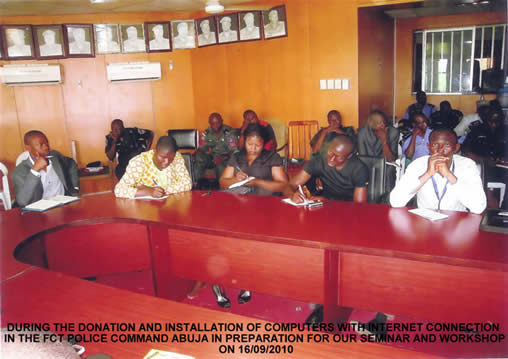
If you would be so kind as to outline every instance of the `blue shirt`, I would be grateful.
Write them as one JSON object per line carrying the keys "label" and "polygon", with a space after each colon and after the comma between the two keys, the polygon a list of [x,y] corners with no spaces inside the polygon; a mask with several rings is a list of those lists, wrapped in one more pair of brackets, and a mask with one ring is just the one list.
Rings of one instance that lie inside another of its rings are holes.
{"label": "blue shirt", "polygon": [[[426,103],[421,111],[427,118],[428,119],[430,119],[431,115],[438,110],[436,108],[433,104]],[[402,119],[409,119],[412,112],[417,112],[416,104],[414,104],[409,106],[404,115]]]}
{"label": "blue shirt", "polygon": [[[429,138],[432,131],[429,127],[426,130],[423,138],[417,135],[415,139],[416,143],[415,144],[415,151],[412,160],[416,159],[423,156],[431,154],[430,153],[428,147],[429,142]],[[411,136],[407,138],[402,147],[402,152],[405,153],[410,144],[412,136]]]}

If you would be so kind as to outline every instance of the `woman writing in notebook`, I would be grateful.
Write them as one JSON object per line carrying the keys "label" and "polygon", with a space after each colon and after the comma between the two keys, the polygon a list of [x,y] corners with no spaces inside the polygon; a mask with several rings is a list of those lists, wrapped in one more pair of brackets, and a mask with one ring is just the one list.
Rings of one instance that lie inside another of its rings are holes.
{"label": "woman writing in notebook", "polygon": [[244,133],[245,139],[245,147],[231,156],[223,173],[219,181],[221,188],[226,189],[232,185],[252,177],[253,179],[244,184],[250,188],[249,193],[261,195],[270,195],[282,192],[288,183],[288,179],[287,175],[284,171],[282,158],[277,153],[263,149],[266,137],[265,130],[262,126],[255,124],[251,124],[246,129]]}

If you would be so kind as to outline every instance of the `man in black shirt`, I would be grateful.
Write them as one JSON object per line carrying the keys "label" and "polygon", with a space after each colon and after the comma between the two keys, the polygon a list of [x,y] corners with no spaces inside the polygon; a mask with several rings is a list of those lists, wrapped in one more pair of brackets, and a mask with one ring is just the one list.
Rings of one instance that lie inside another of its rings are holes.
{"label": "man in black shirt", "polygon": [[463,116],[462,112],[458,110],[452,108],[450,103],[447,101],[442,101],[440,104],[440,110],[432,114],[430,118],[430,127],[433,129],[443,128],[447,128],[453,130],[460,122]]}
{"label": "man in black shirt", "polygon": [[119,119],[115,119],[111,124],[111,132],[106,137],[106,143],[105,152],[108,158],[113,162],[117,153],[118,153],[118,163],[115,172],[116,177],[120,180],[124,173],[130,160],[137,155],[150,149],[153,138],[153,132],[149,130],[134,128],[125,128],[122,121]]}
{"label": "man in black shirt", "polygon": [[347,136],[343,135],[339,135],[331,141],[327,151],[315,154],[299,173],[292,179],[285,192],[286,196],[291,198],[295,202],[300,203],[305,200],[304,196],[298,191],[298,186],[306,183],[313,175],[321,179],[323,186],[323,195],[326,199],[363,202],[367,202],[367,188],[369,180],[369,171],[366,165],[361,162],[353,152],[354,146],[352,140]]}

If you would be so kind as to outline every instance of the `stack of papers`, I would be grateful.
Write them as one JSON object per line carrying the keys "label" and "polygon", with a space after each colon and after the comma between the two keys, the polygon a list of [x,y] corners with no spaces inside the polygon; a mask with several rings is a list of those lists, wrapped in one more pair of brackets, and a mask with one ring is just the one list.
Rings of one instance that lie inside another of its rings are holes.
{"label": "stack of papers", "polygon": [[29,211],[42,212],[52,208],[64,205],[68,203],[76,201],[80,199],[79,197],[60,195],[61,196],[56,196],[50,199],[43,199],[33,203],[23,208],[23,210]]}
{"label": "stack of papers", "polygon": [[417,208],[415,209],[409,210],[409,212],[420,216],[430,220],[435,221],[448,218],[448,215],[424,208]]}

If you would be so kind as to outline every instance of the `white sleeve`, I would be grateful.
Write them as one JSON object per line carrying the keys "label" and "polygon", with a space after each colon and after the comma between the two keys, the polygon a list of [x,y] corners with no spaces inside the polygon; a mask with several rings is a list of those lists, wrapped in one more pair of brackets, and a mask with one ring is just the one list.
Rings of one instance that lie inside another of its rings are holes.
{"label": "white sleeve", "polygon": [[[426,168],[422,168],[420,158],[410,164],[407,168],[406,171],[390,194],[390,203],[392,207],[404,207],[413,197],[416,193],[416,190],[420,184],[420,180],[419,177],[425,172]],[[429,157],[426,156],[425,159]]]}
{"label": "white sleeve", "polygon": [[473,213],[478,214],[482,213],[486,207],[486,197],[479,171],[476,165],[473,161],[467,161],[465,168],[460,177],[457,176],[457,183],[448,185],[453,186],[459,195],[460,202]]}

